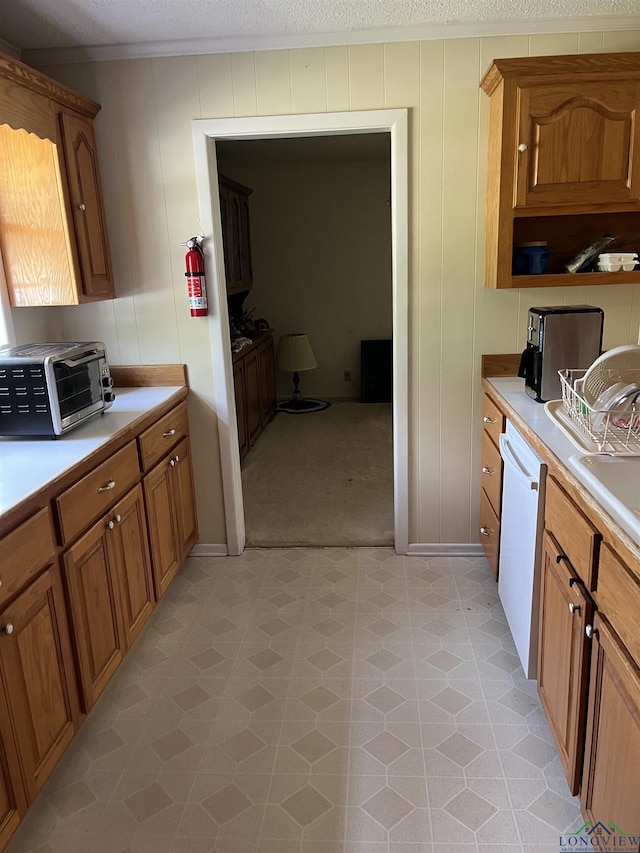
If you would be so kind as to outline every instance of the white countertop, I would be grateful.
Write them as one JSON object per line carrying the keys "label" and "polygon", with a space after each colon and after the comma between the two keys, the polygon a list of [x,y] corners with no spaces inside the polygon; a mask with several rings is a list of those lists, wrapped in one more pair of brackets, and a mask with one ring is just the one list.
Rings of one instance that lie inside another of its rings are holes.
{"label": "white countertop", "polygon": [[172,395],[181,390],[181,386],[154,386],[134,388],[115,388],[116,398],[112,407],[106,411],[54,440],[49,437],[0,437],[0,515],[7,512],[19,503],[41,489],[91,453],[97,450],[137,419],[153,408],[167,401]]}
{"label": "white countertop", "polygon": [[554,423],[545,411],[544,404],[537,402],[526,394],[524,387],[524,379],[513,377],[488,377],[487,380],[555,455],[562,462],[566,465],[569,457],[581,453],[576,447]]}
{"label": "white countertop", "polygon": [[605,496],[598,494],[587,479],[568,463],[569,457],[590,455],[584,450],[579,450],[574,444],[546,413],[543,404],[537,402],[527,395],[524,389],[524,380],[516,377],[488,377],[487,380],[522,419],[527,425],[589,493],[605,512],[609,514],[626,533],[636,545],[640,547],[640,536],[637,525],[631,524],[616,509],[615,505],[608,502]]}

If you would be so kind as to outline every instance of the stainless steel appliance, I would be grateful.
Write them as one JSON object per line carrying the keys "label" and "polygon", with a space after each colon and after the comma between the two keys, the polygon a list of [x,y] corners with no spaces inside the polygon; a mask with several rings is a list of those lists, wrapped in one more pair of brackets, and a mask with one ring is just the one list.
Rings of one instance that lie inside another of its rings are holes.
{"label": "stainless steel appliance", "polygon": [[586,370],[601,353],[604,313],[600,308],[587,305],[570,306],[533,307],[529,309],[527,329],[527,344],[522,356],[518,375],[525,378],[525,392],[539,402],[560,399],[562,395],[558,370],[573,368]]}
{"label": "stainless steel appliance", "polygon": [[11,436],[23,435],[56,437],[79,425],[87,419],[108,409],[113,403],[115,396],[104,344],[100,342],[47,342],[0,348],[0,435]]}

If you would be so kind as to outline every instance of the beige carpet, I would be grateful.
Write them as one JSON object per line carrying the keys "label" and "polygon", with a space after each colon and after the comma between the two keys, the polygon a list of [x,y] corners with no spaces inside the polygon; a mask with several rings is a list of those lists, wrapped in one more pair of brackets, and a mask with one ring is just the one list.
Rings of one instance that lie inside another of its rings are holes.
{"label": "beige carpet", "polygon": [[393,457],[391,404],[335,403],[323,412],[299,415],[279,413],[259,438],[243,463],[242,473],[247,545],[266,547],[297,546],[386,546],[393,544]]}

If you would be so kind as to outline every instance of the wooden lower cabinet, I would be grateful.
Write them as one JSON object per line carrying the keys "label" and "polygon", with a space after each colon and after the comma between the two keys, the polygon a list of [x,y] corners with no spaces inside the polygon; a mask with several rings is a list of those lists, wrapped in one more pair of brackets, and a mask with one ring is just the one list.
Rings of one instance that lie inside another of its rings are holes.
{"label": "wooden lower cabinet", "polygon": [[244,361],[239,361],[234,364],[234,392],[236,407],[236,416],[239,448],[240,456],[244,457],[249,450],[249,446],[246,423],[246,411],[244,387],[245,378]]}
{"label": "wooden lower cabinet", "polygon": [[544,531],[540,594],[538,664],[538,693],[555,741],[571,793],[575,795],[578,791],[583,757],[588,669],[589,642],[585,636],[585,626],[592,621],[592,604],[566,556],[552,535]]}
{"label": "wooden lower cabinet", "polygon": [[161,597],[186,558],[197,538],[197,519],[189,440],[185,437],[143,480],[149,532],[153,577],[157,599]]}
{"label": "wooden lower cabinet", "polygon": [[18,826],[23,815],[27,808],[26,798],[21,779],[17,751],[10,727],[9,712],[2,680],[0,678],[0,850],[4,849]]}
{"label": "wooden lower cabinet", "polygon": [[479,521],[479,537],[495,581],[498,579],[499,555],[500,531],[500,522],[484,490],[485,489],[481,489],[480,498]]}
{"label": "wooden lower cabinet", "polygon": [[142,490],[138,484],[83,536],[64,556],[65,574],[71,607],[73,628],[81,680],[84,711],[90,709],[106,686],[127,651],[151,614],[154,604]]}
{"label": "wooden lower cabinet", "polygon": [[[28,801],[33,801],[74,736],[79,716],[75,688],[73,659],[66,619],[64,595],[58,565],[54,564],[38,576],[0,615],[0,661],[11,728],[14,735]],[[3,725],[2,736],[4,744],[5,730]]]}
{"label": "wooden lower cabinet", "polygon": [[594,823],[600,821],[607,827],[612,821],[624,835],[636,837],[636,844],[624,848],[636,851],[640,849],[640,788],[639,780],[640,756],[640,670],[627,653],[614,632],[597,613],[594,624],[586,745],[581,797],[583,815]]}

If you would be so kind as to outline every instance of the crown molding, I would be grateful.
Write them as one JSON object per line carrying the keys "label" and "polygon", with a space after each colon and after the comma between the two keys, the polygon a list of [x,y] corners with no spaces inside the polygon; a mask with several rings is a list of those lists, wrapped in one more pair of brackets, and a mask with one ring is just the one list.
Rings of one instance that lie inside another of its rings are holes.
{"label": "crown molding", "polygon": [[629,16],[598,16],[518,21],[437,24],[408,27],[341,31],[337,32],[236,36],[130,44],[23,50],[21,60],[35,66],[149,58],[185,55],[194,55],[353,45],[443,39],[519,35],[533,35],[549,33],[640,30],[640,14]]}

